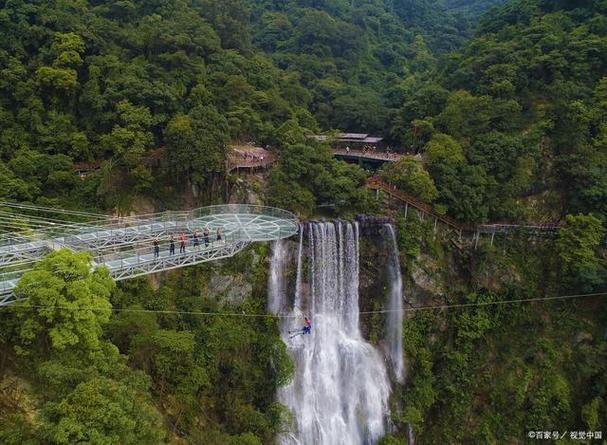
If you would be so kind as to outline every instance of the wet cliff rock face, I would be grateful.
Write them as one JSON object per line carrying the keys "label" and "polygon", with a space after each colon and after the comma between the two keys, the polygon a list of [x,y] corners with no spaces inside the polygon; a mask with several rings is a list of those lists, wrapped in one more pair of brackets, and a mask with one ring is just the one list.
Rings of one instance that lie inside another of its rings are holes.
{"label": "wet cliff rock face", "polygon": [[422,294],[441,295],[444,291],[444,287],[442,281],[439,279],[440,275],[440,269],[438,264],[433,258],[426,254],[422,254],[412,263],[408,274],[411,280],[411,295],[419,298],[415,300],[419,300]]}
{"label": "wet cliff rock face", "polygon": [[249,247],[235,257],[206,264],[199,266],[200,274],[194,279],[198,280],[200,294],[213,300],[223,306],[237,306],[253,297],[255,293],[263,293],[265,288],[265,280],[267,264],[267,245],[257,244]]}
{"label": "wet cliff rock face", "polygon": [[216,275],[212,276],[207,286],[207,290],[209,297],[216,298],[218,302],[224,304],[237,305],[243,303],[246,299],[251,297],[253,288],[245,275],[239,274],[241,275]]}
{"label": "wet cliff rock face", "polygon": [[264,196],[267,189],[267,177],[262,174],[257,174],[255,175],[249,175],[246,179],[238,178],[232,183],[229,189],[229,197],[228,202],[232,204],[241,204],[264,205]]}
{"label": "wet cliff rock face", "polygon": [[[372,232],[365,230],[361,232],[360,265],[359,294],[360,298],[359,304],[361,312],[368,312],[382,309],[386,305],[389,286],[389,278],[387,273],[388,253],[384,245],[384,240],[374,227]],[[381,336],[382,327],[384,323],[384,317],[380,314],[376,315],[362,316],[360,321],[361,329],[364,336],[373,342],[377,342]]]}

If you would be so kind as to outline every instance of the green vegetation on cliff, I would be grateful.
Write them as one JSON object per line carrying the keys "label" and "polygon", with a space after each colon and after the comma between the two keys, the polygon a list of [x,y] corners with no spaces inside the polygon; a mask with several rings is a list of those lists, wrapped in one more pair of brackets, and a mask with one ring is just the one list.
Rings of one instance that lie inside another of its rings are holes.
{"label": "green vegetation on cliff", "polygon": [[[384,179],[466,224],[493,221],[564,222],[555,240],[501,239],[468,251],[454,235],[433,232],[433,222],[395,212],[408,297],[421,304],[482,304],[478,307],[414,312],[405,322],[404,341],[410,369],[408,385],[396,389],[394,419],[398,429],[382,443],[405,443],[406,422],[412,426],[419,443],[525,443],[528,430],[599,430],[607,424],[606,340],[607,304],[598,299],[491,306],[492,302],[604,291],[607,287],[605,240],[607,198],[607,3],[603,0],[369,0],[296,0],[16,1],[0,3],[0,199],[101,210],[131,211],[135,197],[143,195],[162,208],[176,206],[186,190],[199,190],[197,204],[223,201],[229,143],[249,141],[272,147],[280,157],[270,173],[262,200],[312,218],[329,208],[340,217],[387,211],[363,189],[367,174],[360,167],[335,160],[328,146],[309,141],[309,134],[334,129],[378,134],[410,155],[380,171]],[[138,443],[272,444],[288,415],[275,401],[276,388],[288,381],[293,370],[274,318],[231,318],[227,313],[265,314],[266,249],[250,249],[227,264],[201,266],[167,275],[155,284],[142,279],[115,286],[103,270],[92,272],[87,256],[56,251],[24,276],[18,290],[28,301],[0,312],[0,443]],[[74,172],[74,163],[103,161],[98,172],[82,180]],[[381,331],[379,314],[365,325],[374,342]],[[148,161],[159,147],[165,148],[166,160],[159,169]],[[195,315],[191,312],[210,312],[227,316]]]}
{"label": "green vegetation on cliff", "polygon": [[[235,267],[201,266],[170,278],[155,291],[146,280],[134,280],[118,289],[103,269],[91,273],[87,255],[60,251],[49,256],[23,277],[16,293],[29,299],[3,311],[0,321],[0,407],[0,442],[7,444],[39,443],[146,444],[168,443],[251,444],[269,443],[280,429],[285,418],[284,409],[273,400],[277,388],[289,381],[293,368],[273,318],[221,317],[222,313],[264,313],[266,272],[262,265],[263,250],[244,252]],[[252,287],[244,300],[219,302],[223,294],[206,284],[221,271],[246,277]],[[186,315],[193,312],[210,312],[218,316]],[[11,387],[19,388],[16,394],[10,392]]]}
{"label": "green vegetation on cliff", "polygon": [[604,297],[589,297],[567,301],[548,301],[502,304],[506,301],[545,298],[604,290],[607,283],[604,251],[599,244],[603,234],[602,224],[595,217],[581,215],[568,218],[556,241],[497,237],[492,246],[487,238],[477,251],[462,250],[448,240],[450,234],[441,232],[436,240],[431,225],[420,224],[415,216],[400,220],[400,245],[407,278],[405,297],[419,305],[472,305],[439,310],[412,311],[404,324],[404,341],[410,379],[401,396],[404,410],[395,420],[412,424],[418,443],[528,443],[528,431],[600,431],[607,420],[607,379],[607,342],[604,335],[607,318],[607,302]]}

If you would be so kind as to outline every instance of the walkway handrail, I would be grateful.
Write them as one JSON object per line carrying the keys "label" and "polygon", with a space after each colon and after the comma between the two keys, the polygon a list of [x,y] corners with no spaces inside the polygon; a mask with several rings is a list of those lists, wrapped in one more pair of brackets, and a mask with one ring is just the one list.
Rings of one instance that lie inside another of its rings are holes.
{"label": "walkway handrail", "polygon": [[[232,256],[252,242],[277,240],[287,238],[297,233],[299,229],[299,221],[296,215],[288,211],[273,207],[244,204],[225,204],[178,212],[166,212],[129,218],[123,221],[90,227],[86,226],[77,231],[70,230],[54,238],[47,236],[39,240],[0,247],[0,274],[0,307],[11,302],[2,296],[12,292],[21,275],[49,252],[64,247],[74,250],[90,252],[98,265],[107,265],[115,279],[124,279]],[[182,233],[184,237],[183,254],[187,248],[187,255],[173,255],[175,245],[180,246]]]}
{"label": "walkway handrail", "polygon": [[371,177],[367,182],[367,187],[371,189],[381,190],[412,206],[423,213],[433,216],[440,221],[454,228],[459,231],[469,231],[471,227],[460,223],[454,219],[445,215],[440,214],[435,211],[430,204],[424,202],[402,191],[397,189],[396,185],[391,184],[378,177]]}
{"label": "walkway handrail", "polygon": [[389,162],[395,162],[401,159],[404,155],[397,153],[393,153],[370,151],[366,151],[355,149],[349,149],[349,150],[337,148],[333,148],[333,154],[337,156],[353,157],[384,161]]}
{"label": "walkway handrail", "polygon": [[460,232],[476,232],[493,233],[506,232],[512,230],[519,230],[545,232],[555,232],[561,227],[560,223],[537,224],[539,223],[520,224],[496,223],[473,225],[464,224],[448,216],[437,213],[431,205],[422,201],[403,191],[398,189],[396,185],[391,184],[376,176],[368,178],[366,185],[368,189],[381,190],[403,202],[407,203],[423,213],[430,215],[447,225],[454,228]]}

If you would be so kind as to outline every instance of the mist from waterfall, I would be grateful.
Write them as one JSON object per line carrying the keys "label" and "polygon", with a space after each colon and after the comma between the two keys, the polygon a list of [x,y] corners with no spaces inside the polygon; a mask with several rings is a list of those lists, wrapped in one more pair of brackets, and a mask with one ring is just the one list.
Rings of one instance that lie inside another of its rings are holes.
{"label": "mist from waterfall", "polygon": [[[268,289],[268,300],[267,307],[269,312],[274,313],[280,312],[284,297],[287,291],[286,273],[287,263],[287,250],[286,243],[282,240],[278,240],[274,245],[271,259]],[[300,246],[301,244],[301,234],[302,232],[300,227]]]}
{"label": "mist from waterfall", "polygon": [[396,380],[402,384],[405,380],[405,368],[403,352],[403,340],[402,336],[403,330],[403,286],[399,254],[395,230],[391,224],[385,224],[385,228],[390,251],[389,253],[388,276],[390,283],[390,287],[388,303],[387,324],[386,338],[388,349],[388,354],[392,364]]}
{"label": "mist from waterfall", "polygon": [[[377,350],[362,337],[359,327],[359,232],[357,223],[336,221],[331,223],[310,223],[306,229],[308,233],[308,258],[309,276],[304,284],[303,229],[300,233],[296,284],[294,298],[288,298],[284,281],[279,275],[284,272],[288,258],[280,241],[275,245],[269,287],[269,306],[275,313],[290,314],[296,318],[283,318],[281,333],[297,366],[293,381],[279,390],[278,399],[294,414],[292,431],[281,436],[280,440],[283,445],[361,445],[374,444],[385,434],[389,413],[388,400],[390,393],[390,384],[384,359]],[[303,315],[311,316],[312,334],[289,339],[289,332],[303,327]]]}

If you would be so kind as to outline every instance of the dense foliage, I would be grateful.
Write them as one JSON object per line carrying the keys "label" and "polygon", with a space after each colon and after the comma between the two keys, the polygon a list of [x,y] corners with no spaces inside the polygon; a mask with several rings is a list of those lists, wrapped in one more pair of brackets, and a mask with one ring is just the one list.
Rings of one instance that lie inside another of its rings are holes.
{"label": "dense foliage", "polygon": [[[172,184],[209,182],[215,173],[223,173],[227,139],[244,140],[255,138],[260,143],[274,142],[276,128],[290,117],[313,129],[315,124],[307,109],[307,95],[296,77],[275,67],[270,59],[251,47],[248,37],[248,19],[243,2],[216,2],[175,0],[166,2],[21,2],[3,2],[0,6],[2,33],[0,37],[0,169],[3,173],[0,197],[32,201],[42,195],[65,202],[70,189],[76,188],[94,201],[97,194],[109,206],[118,205],[117,194],[132,190],[146,191]],[[177,176],[155,177],[144,159],[147,151],[168,144]],[[73,161],[108,160],[101,176],[92,180],[93,184],[77,184],[71,171]],[[196,148],[195,154],[183,155],[183,148]]]}
{"label": "dense foliage", "polygon": [[[605,289],[607,275],[597,270],[605,265],[604,253],[596,243],[603,229],[596,219],[581,215],[568,218],[568,225],[560,234],[557,243],[535,243],[531,249],[525,239],[513,239],[490,246],[488,241],[476,253],[475,258],[465,259],[462,254],[434,241],[431,226],[411,234],[409,230],[399,239],[403,253],[413,253],[407,267],[417,268],[434,264],[433,285],[441,289],[434,297],[443,304],[481,305],[440,310],[415,312],[405,323],[403,339],[410,366],[410,383],[402,395],[404,409],[399,421],[412,424],[419,443],[528,443],[528,431],[600,431],[607,418],[605,367],[607,363],[607,343],[604,336],[607,308],[604,298],[505,304],[505,301],[569,295]],[[413,223],[401,221],[401,230],[410,228]],[[460,258],[453,262],[451,254]]]}
{"label": "dense foliage", "polygon": [[279,163],[271,173],[269,194],[271,203],[276,206],[295,210],[304,215],[313,215],[317,207],[325,205],[331,207],[341,214],[351,216],[368,208],[368,196],[363,187],[366,177],[363,171],[356,166],[335,160],[330,149],[324,146],[313,146],[302,144],[295,144],[285,149]]}
{"label": "dense foliage", "polygon": [[4,376],[9,359],[15,369],[24,369],[20,377],[27,378],[35,389],[35,393],[23,389],[22,397],[29,393],[39,398],[29,411],[10,407],[11,399],[4,394],[3,403],[9,404],[3,410],[0,432],[1,442],[9,444],[36,443],[70,444],[75,442],[94,443],[154,444],[163,441],[166,436],[161,415],[153,405],[149,392],[151,379],[143,373],[130,369],[116,347],[104,337],[103,326],[109,321],[111,312],[110,295],[115,286],[107,271],[101,269],[91,272],[91,264],[87,255],[62,250],[49,255],[24,276],[15,292],[26,301],[11,308],[12,315],[5,311],[0,321],[3,359],[0,376]]}
{"label": "dense foliage", "polygon": [[[391,132],[407,146],[427,152],[427,163],[439,190],[439,202],[448,206],[453,215],[466,220],[541,218],[531,205],[544,199],[544,218],[555,219],[568,212],[595,212],[604,215],[605,171],[605,87],[607,67],[607,29],[604,24],[607,11],[604,2],[556,2],[534,0],[510,2],[484,16],[476,36],[461,50],[444,57],[434,71],[407,78],[401,85],[404,101]],[[450,158],[438,162],[430,152],[458,144],[464,157],[456,163]],[[462,200],[470,200],[469,208],[462,208]],[[547,211],[548,206],[552,207],[554,215]],[[447,144],[446,136],[454,139]]]}
{"label": "dense foliage", "polygon": [[[377,0],[362,3],[337,0],[318,2],[228,0],[173,0],[162,2],[101,1],[79,2],[55,0],[48,2],[7,2],[0,4],[0,21],[3,31],[0,37],[0,168],[2,185],[0,197],[18,200],[50,200],[55,203],[85,206],[98,201],[101,207],[129,209],[133,192],[160,198],[189,184],[199,191],[214,186],[224,172],[228,141],[249,141],[281,147],[292,143],[291,135],[332,128],[389,133],[393,114],[405,99],[400,82],[414,72],[430,70],[434,62],[431,51],[444,52],[461,46],[472,27],[469,20],[453,14],[439,0]],[[80,183],[70,174],[73,162],[105,161],[100,174]],[[162,171],[155,171],[146,159],[156,147],[167,147],[168,166]]]}
{"label": "dense foliage", "polygon": [[[253,286],[253,296],[245,302],[218,305],[218,295],[206,296],[204,285],[213,271],[209,267],[190,270],[154,291],[146,280],[136,280],[118,290],[103,268],[92,273],[87,255],[60,251],[50,255],[23,277],[16,292],[27,300],[5,312],[0,320],[0,381],[20,387],[16,401],[0,387],[0,406],[7,404],[0,415],[0,442],[8,444],[36,443],[155,444],[182,439],[190,443],[223,444],[267,444],[280,429],[285,418],[284,409],[273,400],[277,388],[290,380],[293,366],[279,337],[276,320],[272,318],[234,318],[221,313],[259,313],[264,311],[266,272],[259,264],[259,252],[244,253],[232,272],[247,276]],[[148,310],[185,311],[185,315],[152,313]],[[32,399],[30,411],[19,401],[25,397]],[[217,316],[187,315],[193,312],[212,312]]]}
{"label": "dense foliage", "polygon": [[[410,383],[395,392],[395,433],[383,439],[384,444],[405,444],[406,423],[411,425],[420,443],[524,443],[526,430],[599,429],[607,423],[606,306],[596,300],[485,306],[494,302],[606,290],[605,223],[607,215],[607,9],[606,0],[171,0],[153,1],[117,0],[0,1],[0,200],[130,212],[137,197],[153,198],[157,208],[223,201],[226,183],[240,181],[225,172],[229,143],[250,142],[270,146],[280,158],[260,187],[261,200],[312,218],[329,209],[340,217],[383,211],[364,189],[367,174],[358,166],[335,160],[328,146],[309,140],[310,133],[335,130],[375,133],[408,155],[378,173],[402,190],[469,224],[491,221],[562,221],[563,227],[551,242],[498,241],[471,254],[459,248],[461,240],[434,233],[432,223],[397,214],[399,245],[408,282],[426,302],[482,304],[472,309],[417,313],[405,322],[405,346],[410,365]],[[202,266],[165,276],[154,288],[147,280],[134,280],[117,287],[102,269],[92,272],[89,257],[64,251],[53,253],[24,276],[16,292],[28,300],[0,314],[0,442],[10,444],[67,443],[155,443],[271,444],[288,416],[273,396],[294,372],[274,318],[231,318],[230,313],[264,314],[267,252],[263,246],[220,266]],[[234,275],[241,278],[226,287],[252,288],[246,298],[229,299],[210,284]],[[74,164],[101,161],[99,171],[82,180],[74,173]],[[162,167],[150,161],[164,147]]]}

